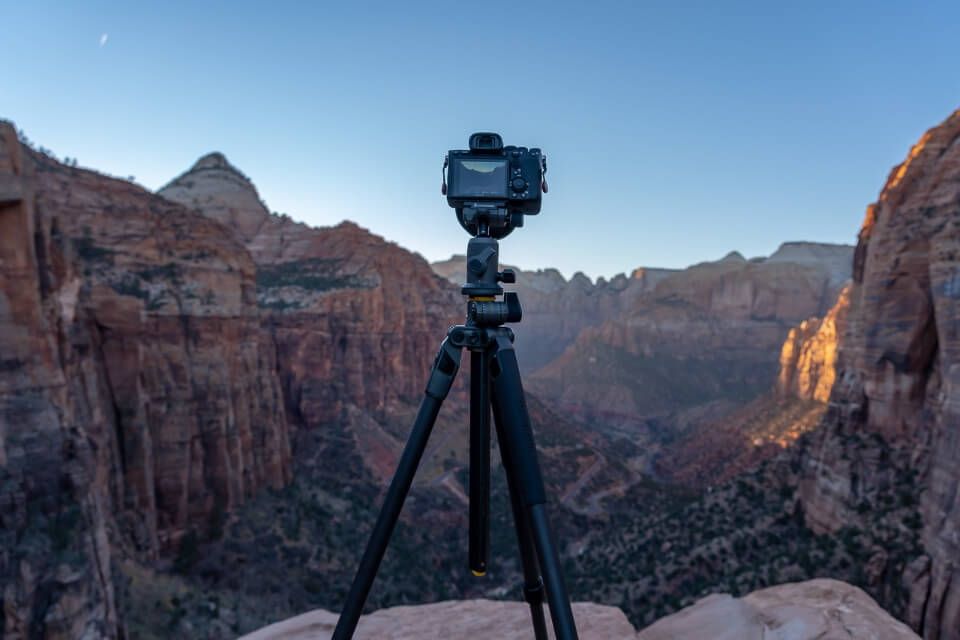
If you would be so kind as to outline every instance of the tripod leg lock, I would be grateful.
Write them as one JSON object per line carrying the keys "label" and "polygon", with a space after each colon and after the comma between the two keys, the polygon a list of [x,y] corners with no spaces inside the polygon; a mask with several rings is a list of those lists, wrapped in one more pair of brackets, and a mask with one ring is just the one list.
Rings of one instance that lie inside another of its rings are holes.
{"label": "tripod leg lock", "polygon": [[453,344],[448,336],[443,342],[436,358],[424,394],[439,401],[444,400],[450,391],[454,379],[459,369],[461,358],[461,349]]}
{"label": "tripod leg lock", "polygon": [[523,590],[524,599],[528,604],[535,605],[543,604],[544,598],[544,585],[542,579],[538,578],[536,584],[532,586],[527,584],[524,585]]}

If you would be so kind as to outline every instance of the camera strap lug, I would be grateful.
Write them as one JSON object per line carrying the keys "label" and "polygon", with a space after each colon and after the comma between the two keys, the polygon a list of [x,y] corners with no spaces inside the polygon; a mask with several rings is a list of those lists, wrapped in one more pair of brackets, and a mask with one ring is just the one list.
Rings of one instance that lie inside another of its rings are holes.
{"label": "camera strap lug", "polygon": [[446,178],[447,174],[447,170],[449,162],[449,156],[445,154],[442,170],[442,183],[441,192],[443,196],[447,195],[447,180]]}

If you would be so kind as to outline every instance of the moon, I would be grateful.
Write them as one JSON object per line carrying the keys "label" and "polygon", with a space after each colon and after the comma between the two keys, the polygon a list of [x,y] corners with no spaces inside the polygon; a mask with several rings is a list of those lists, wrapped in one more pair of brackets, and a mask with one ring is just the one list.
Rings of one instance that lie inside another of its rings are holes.
{"label": "moon", "polygon": [[99,46],[102,47],[107,43],[109,37],[107,33],[102,33],[99,39]]}

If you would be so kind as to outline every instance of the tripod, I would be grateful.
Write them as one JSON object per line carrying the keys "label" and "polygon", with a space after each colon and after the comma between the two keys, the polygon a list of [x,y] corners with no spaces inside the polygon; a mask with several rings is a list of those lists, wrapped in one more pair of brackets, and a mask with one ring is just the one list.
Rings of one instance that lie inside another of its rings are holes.
{"label": "tripod", "polygon": [[469,565],[475,576],[485,575],[489,543],[489,519],[490,412],[491,407],[506,476],[524,577],[523,596],[529,605],[536,640],[548,640],[543,604],[545,590],[553,627],[557,640],[577,640],[577,632],[545,508],[546,496],[513,344],[514,333],[502,324],[521,321],[522,312],[516,292],[507,292],[501,302],[495,297],[504,293],[498,282],[514,283],[516,275],[510,270],[498,271],[498,241],[482,233],[469,241],[467,255],[467,281],[461,292],[469,298],[466,324],[450,327],[435,360],[415,422],[354,579],[332,640],[349,640],[353,635],[374,579],[439,412],[458,372],[463,348],[471,352],[470,417],[470,496]]}

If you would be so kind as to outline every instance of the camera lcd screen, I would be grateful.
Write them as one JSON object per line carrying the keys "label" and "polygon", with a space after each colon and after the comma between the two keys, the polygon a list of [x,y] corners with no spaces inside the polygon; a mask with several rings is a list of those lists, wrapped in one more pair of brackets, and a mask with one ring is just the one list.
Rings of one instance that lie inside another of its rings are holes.
{"label": "camera lcd screen", "polygon": [[507,161],[503,159],[455,159],[452,164],[453,172],[452,184],[455,189],[455,193],[450,193],[452,197],[465,198],[475,197],[482,198],[507,198],[507,178],[508,174]]}

